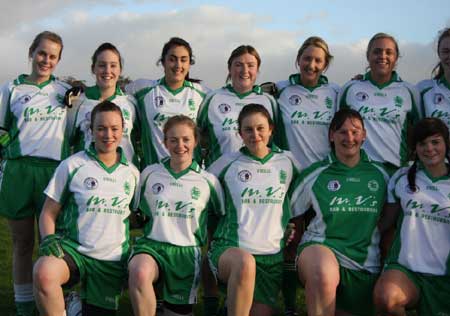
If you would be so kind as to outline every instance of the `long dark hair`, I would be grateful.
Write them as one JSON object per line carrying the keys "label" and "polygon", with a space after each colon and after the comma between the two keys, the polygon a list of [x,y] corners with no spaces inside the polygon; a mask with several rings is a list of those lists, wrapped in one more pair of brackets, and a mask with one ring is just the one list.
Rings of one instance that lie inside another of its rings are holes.
{"label": "long dark hair", "polygon": [[416,186],[415,182],[417,169],[418,159],[416,151],[416,147],[418,143],[424,141],[426,138],[437,134],[438,135],[442,136],[445,142],[446,150],[446,156],[448,161],[450,161],[449,151],[450,145],[449,134],[449,130],[444,122],[437,118],[424,118],[417,123],[414,127],[411,136],[409,140],[410,146],[410,157],[414,162],[408,171],[408,185],[411,191],[416,191]]}
{"label": "long dark hair", "polygon": [[[439,61],[437,65],[433,68],[432,73],[434,79],[438,79],[439,78],[444,74],[444,70],[441,64],[441,61]],[[447,28],[440,32],[440,34],[437,46],[437,53],[439,57],[439,51],[441,43],[444,38],[450,37],[450,28]]]}

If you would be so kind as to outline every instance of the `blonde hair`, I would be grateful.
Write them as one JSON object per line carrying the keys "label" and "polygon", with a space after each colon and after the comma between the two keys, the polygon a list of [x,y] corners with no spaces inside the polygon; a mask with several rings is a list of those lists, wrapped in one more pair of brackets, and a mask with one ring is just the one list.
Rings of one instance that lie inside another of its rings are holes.
{"label": "blonde hair", "polygon": [[298,51],[296,59],[296,63],[298,64],[298,62],[304,52],[309,46],[313,46],[322,49],[325,53],[325,59],[326,65],[324,70],[326,70],[334,57],[330,52],[327,44],[321,37],[315,36],[313,36],[306,39],[301,46]]}

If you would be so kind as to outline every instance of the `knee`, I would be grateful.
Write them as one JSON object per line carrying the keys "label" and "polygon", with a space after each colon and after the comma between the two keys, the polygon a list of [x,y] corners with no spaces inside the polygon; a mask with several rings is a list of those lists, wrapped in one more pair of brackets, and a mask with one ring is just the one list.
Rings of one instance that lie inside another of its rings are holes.
{"label": "knee", "polygon": [[41,291],[45,291],[48,289],[53,287],[58,284],[58,279],[53,269],[45,260],[39,259],[34,266],[33,271],[33,283],[36,288]]}
{"label": "knee", "polygon": [[129,266],[129,289],[136,288],[141,288],[149,284],[152,284],[155,277],[155,273],[154,269],[150,265],[141,263],[137,263],[132,261]]}
{"label": "knee", "polygon": [[236,274],[237,278],[240,282],[246,282],[248,279],[255,278],[256,270],[256,264],[254,256],[246,252],[242,252],[241,255],[237,261],[236,267],[234,270]]}
{"label": "knee", "polygon": [[339,274],[330,271],[322,268],[318,266],[313,272],[305,276],[305,286],[312,287],[317,289],[322,292],[335,292],[337,287],[339,283]]}
{"label": "knee", "polygon": [[386,286],[378,283],[374,290],[373,298],[377,311],[383,313],[390,313],[401,305],[398,293],[393,289],[388,286]]}

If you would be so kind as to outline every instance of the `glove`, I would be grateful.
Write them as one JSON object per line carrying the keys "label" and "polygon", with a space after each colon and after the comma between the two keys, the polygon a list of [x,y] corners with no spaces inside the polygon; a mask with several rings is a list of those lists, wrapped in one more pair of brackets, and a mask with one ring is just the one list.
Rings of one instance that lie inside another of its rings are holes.
{"label": "glove", "polygon": [[266,83],[262,83],[260,86],[263,91],[273,96],[276,96],[278,93],[278,88],[277,88],[275,83],[273,82],[264,82]]}
{"label": "glove", "polygon": [[41,243],[39,247],[39,253],[38,251],[39,256],[53,256],[59,258],[63,258],[64,254],[63,250],[60,242],[61,238],[59,235],[53,234],[52,234],[45,236]]}
{"label": "glove", "polygon": [[65,94],[63,102],[64,104],[65,105],[70,108],[72,107],[74,101],[78,99],[82,92],[83,93],[84,92],[84,88],[81,86],[76,86],[67,90]]}

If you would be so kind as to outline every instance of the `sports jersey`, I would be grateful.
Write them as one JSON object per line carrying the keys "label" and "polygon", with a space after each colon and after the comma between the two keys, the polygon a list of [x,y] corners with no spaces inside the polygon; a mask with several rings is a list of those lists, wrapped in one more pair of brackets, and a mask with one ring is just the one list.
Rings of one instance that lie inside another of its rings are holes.
{"label": "sports jersey", "polygon": [[422,102],[423,112],[425,117],[433,117],[441,119],[449,128],[450,126],[450,84],[443,76],[438,79],[431,82],[433,83],[420,92]]}
{"label": "sports jersey", "polygon": [[276,83],[279,88],[279,93],[277,98],[280,124],[277,124],[276,133],[277,144],[282,148],[291,151],[296,158],[300,163],[302,167],[306,167],[325,158],[330,151],[328,132],[329,126],[337,107],[337,96],[339,91],[339,87],[333,83],[328,83],[328,79],[324,76],[320,76],[319,81],[317,86],[311,88],[301,85],[300,74],[294,74],[289,77],[289,80]]}
{"label": "sports jersey", "polygon": [[353,80],[347,83],[343,88],[339,97],[339,104],[340,108],[351,108],[359,112],[363,118],[365,127],[367,131],[367,137],[363,145],[364,149],[371,158],[377,161],[390,163],[398,168],[407,161],[407,131],[409,125],[416,122],[419,118],[419,98],[415,87],[401,80],[397,73],[393,72],[391,80],[388,83],[381,85],[376,84],[373,80],[369,71],[365,75],[363,80]]}
{"label": "sports jersey", "polygon": [[284,248],[284,230],[291,216],[289,201],[291,182],[299,172],[298,162],[296,162],[291,153],[273,146],[271,152],[265,157],[261,159],[253,156],[245,146],[236,152],[227,154],[218,159],[208,170],[217,176],[222,185],[225,196],[226,214],[219,223],[214,236],[214,241],[222,242],[233,247],[238,247],[256,255],[264,255],[275,254]]}
{"label": "sports jersey", "polygon": [[414,191],[409,188],[407,174],[409,168],[405,167],[397,171],[389,182],[388,195],[388,203],[399,202],[401,209],[395,239],[389,255],[388,262],[395,261],[415,272],[450,276],[450,176],[445,176],[433,178],[419,162],[415,181],[416,187]]}
{"label": "sports jersey", "polygon": [[139,172],[133,165],[128,163],[123,152],[119,146],[120,161],[111,167],[107,167],[99,159],[93,146],[88,149],[75,154],[62,162],[57,168],[53,177],[44,192],[49,197],[63,206],[58,221],[57,230],[62,232],[64,239],[69,241],[71,245],[84,255],[100,260],[117,261],[124,259],[128,255],[129,245],[129,238],[128,217],[130,213],[130,208],[134,209],[137,205],[137,188],[139,184]]}
{"label": "sports jersey", "polygon": [[221,187],[216,177],[200,168],[195,161],[186,169],[176,174],[170,167],[170,159],[166,158],[159,164],[150,165],[142,172],[141,181],[141,197],[140,208],[150,217],[150,221],[146,224],[144,231],[145,236],[149,239],[178,246],[203,246],[206,242],[206,223],[208,216],[208,212],[213,212],[220,216],[224,215],[223,195]]}
{"label": "sports jersey", "polygon": [[206,94],[203,91],[203,87],[199,84],[185,80],[181,88],[174,90],[170,89],[167,85],[164,78],[157,81],[148,81],[148,83],[154,83],[154,85],[148,86],[138,91],[135,95],[138,102],[138,110],[141,118],[142,130],[141,138],[143,150],[143,158],[144,166],[158,162],[163,158],[169,155],[167,150],[164,145],[163,126],[171,116],[183,114],[196,121],[199,108],[202,101]]}
{"label": "sports jersey", "polygon": [[35,84],[27,81],[27,75],[22,74],[12,82],[4,85],[0,91],[0,126],[8,131],[9,135],[9,142],[4,149],[3,156],[7,159],[13,159],[25,156],[29,156],[52,159],[58,161],[68,157],[69,151],[67,121],[67,109],[63,104],[63,99],[66,91],[70,86],[57,80],[53,76],[47,81],[40,84]]}
{"label": "sports jersey", "polygon": [[302,238],[301,244],[312,242],[321,243],[332,248],[341,266],[355,270],[366,270],[373,273],[380,270],[379,251],[379,243],[380,237],[377,225],[385,200],[388,176],[381,163],[373,162],[362,149],[360,163],[351,168],[340,162],[332,151],[323,161],[315,163],[301,173],[292,198],[295,216],[304,214],[311,206],[314,210],[315,214]]}
{"label": "sports jersey", "polygon": [[237,151],[243,146],[243,142],[238,132],[238,116],[242,108],[246,105],[252,103],[263,105],[269,112],[273,119],[276,114],[276,103],[272,96],[263,92],[259,86],[254,86],[252,90],[246,93],[242,94],[237,93],[230,84],[224,87],[211,92],[205,99],[201,107],[198,121],[198,125],[202,131],[207,135],[208,139],[209,152],[204,165],[209,166],[223,154]]}
{"label": "sports jersey", "polygon": [[[75,147],[77,151],[88,148],[93,140],[92,133],[90,128],[91,120],[91,113],[94,107],[100,102],[101,94],[100,90],[98,86],[94,86],[86,88],[85,92],[74,105],[77,109],[74,129],[72,137]],[[125,123],[123,131],[123,136],[120,145],[123,150],[128,161],[132,162],[136,165],[138,165],[138,159],[135,153],[134,146],[135,136],[134,129],[138,123],[136,109],[136,100],[131,96],[124,94],[117,85],[114,95],[107,99],[120,107]]]}

